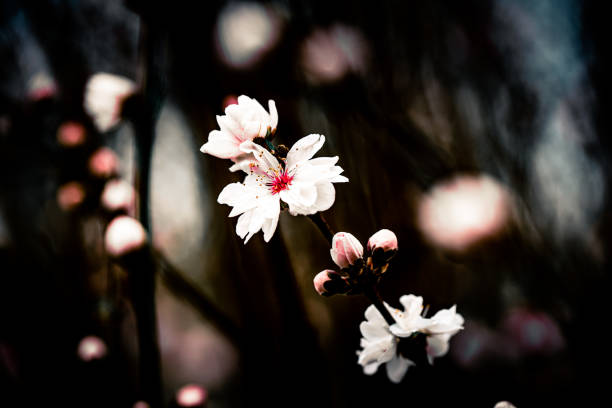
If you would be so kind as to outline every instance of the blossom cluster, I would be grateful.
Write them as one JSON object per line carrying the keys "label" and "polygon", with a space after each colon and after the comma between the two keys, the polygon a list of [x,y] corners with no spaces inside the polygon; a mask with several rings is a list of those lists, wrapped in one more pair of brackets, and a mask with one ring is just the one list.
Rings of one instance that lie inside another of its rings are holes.
{"label": "blossom cluster", "polygon": [[401,382],[409,367],[417,364],[406,355],[404,344],[409,341],[418,341],[418,338],[425,339],[425,351],[429,363],[433,365],[433,359],[444,355],[448,352],[450,338],[463,328],[464,318],[456,312],[456,306],[446,309],[442,309],[430,318],[424,317],[422,297],[411,295],[403,295],[399,300],[404,307],[403,311],[391,307],[385,303],[384,305],[390,313],[396,323],[389,325],[377,308],[373,305],[369,306],[365,313],[366,320],[360,324],[362,350],[358,352],[358,363],[363,366],[364,374],[373,375],[381,364],[385,364],[387,375],[390,380],[395,383]]}
{"label": "blossom cluster", "polygon": [[274,101],[269,101],[269,113],[255,100],[243,95],[238,98],[238,104],[229,105],[225,110],[225,115],[216,117],[220,129],[211,131],[207,142],[201,147],[201,151],[219,158],[232,160],[234,164],[229,171],[241,171],[246,174],[244,181],[228,184],[218,196],[218,202],[232,207],[229,217],[239,216],[235,232],[247,242],[256,233],[261,230],[267,243],[276,230],[281,208],[288,208],[290,215],[309,215],[329,209],[335,201],[335,191],[333,183],[348,182],[347,178],[341,175],[343,169],[337,165],[338,157],[313,157],[323,146],[325,139],[324,135],[312,134],[298,140],[289,150],[282,146],[275,147],[268,141],[276,132],[278,117]]}
{"label": "blossom cluster", "polygon": [[348,294],[362,293],[364,288],[376,285],[383,273],[387,271],[389,261],[397,252],[397,238],[393,232],[387,229],[383,229],[371,236],[368,241],[365,251],[358,239],[348,232],[339,232],[334,235],[330,252],[331,257],[335,264],[340,268],[339,272],[329,269],[322,271],[314,277],[314,285],[317,292],[321,295],[328,296],[341,293]]}

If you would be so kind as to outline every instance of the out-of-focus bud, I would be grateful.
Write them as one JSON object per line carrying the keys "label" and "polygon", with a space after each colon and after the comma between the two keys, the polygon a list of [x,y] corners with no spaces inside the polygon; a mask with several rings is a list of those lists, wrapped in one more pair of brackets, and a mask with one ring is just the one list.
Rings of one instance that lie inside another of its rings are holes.
{"label": "out-of-focus bud", "polygon": [[90,361],[104,357],[107,353],[107,349],[106,345],[103,340],[98,337],[94,336],[87,336],[81,340],[78,346],[77,353],[80,358],[84,361]]}
{"label": "out-of-focus bud", "polygon": [[89,169],[91,173],[95,176],[102,178],[109,178],[116,172],[118,164],[118,160],[116,155],[111,149],[106,147],[102,147],[93,153],[89,160]]}
{"label": "out-of-focus bud", "polygon": [[85,191],[81,183],[74,181],[60,186],[57,192],[57,201],[60,208],[65,211],[69,211],[72,210],[82,203],[85,197]]}
{"label": "out-of-focus bud", "polygon": [[113,212],[123,210],[129,212],[133,205],[135,200],[135,191],[131,184],[123,180],[116,179],[107,182],[101,196],[101,202],[103,207],[108,211]]}
{"label": "out-of-focus bud", "polygon": [[319,295],[326,296],[330,296],[335,294],[346,293],[349,289],[349,284],[340,274],[335,271],[327,269],[321,272],[316,275],[313,281],[315,289]]}
{"label": "out-of-focus bud", "polygon": [[177,391],[176,398],[177,404],[182,407],[202,407],[206,404],[207,394],[205,389],[198,385],[190,384],[183,387]]}
{"label": "out-of-focus bud", "polygon": [[126,216],[119,216],[112,220],[106,230],[104,242],[106,250],[109,254],[116,257],[120,257],[128,253],[136,250],[144,246],[147,240],[146,232],[140,223],[136,219]]}
{"label": "out-of-focus bud", "polygon": [[352,234],[344,232],[337,232],[332,239],[332,246],[330,253],[333,261],[342,269],[346,268],[354,264],[357,260],[362,258],[363,254],[363,247],[361,244]]}
{"label": "out-of-focus bud", "polygon": [[91,116],[96,127],[101,132],[107,132],[118,124],[121,118],[121,110],[123,101],[135,92],[136,86],[134,82],[126,78],[106,73],[97,73],[88,80],[85,91],[84,104],[85,111]]}
{"label": "out-of-focus bud", "polygon": [[28,82],[28,91],[27,95],[29,100],[34,101],[39,101],[43,99],[52,98],[57,94],[57,85],[55,81],[48,72],[42,71],[32,77]]}
{"label": "out-of-focus bud", "polygon": [[133,406],[133,408],[150,408],[150,405],[144,401],[137,401]]}
{"label": "out-of-focus bud", "polygon": [[495,408],[516,408],[516,406],[511,403],[507,401],[501,401],[497,403],[496,403],[494,407]]}
{"label": "out-of-focus bud", "polygon": [[74,147],[82,144],[85,140],[85,128],[80,123],[68,121],[60,125],[57,132],[57,139],[59,144],[65,147]]}

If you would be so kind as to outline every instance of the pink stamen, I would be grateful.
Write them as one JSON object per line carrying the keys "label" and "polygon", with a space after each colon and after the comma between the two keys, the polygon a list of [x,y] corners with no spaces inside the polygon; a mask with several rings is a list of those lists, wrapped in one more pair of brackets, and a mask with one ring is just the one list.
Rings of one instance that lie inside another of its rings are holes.
{"label": "pink stamen", "polygon": [[276,175],[275,174],[274,178],[269,177],[273,180],[265,185],[269,187],[272,194],[276,194],[283,190],[288,189],[294,177],[289,175],[283,170],[283,171]]}

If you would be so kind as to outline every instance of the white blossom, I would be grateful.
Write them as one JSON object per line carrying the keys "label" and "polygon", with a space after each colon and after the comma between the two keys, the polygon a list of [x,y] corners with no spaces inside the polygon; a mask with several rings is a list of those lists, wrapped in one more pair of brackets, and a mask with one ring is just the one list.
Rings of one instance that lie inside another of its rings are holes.
{"label": "white blossom", "polygon": [[243,183],[233,183],[226,186],[218,197],[218,202],[234,207],[228,216],[232,217],[240,215],[236,228],[237,234],[247,242],[258,231],[263,230],[265,242],[270,240],[277,226],[281,200],[287,204],[291,215],[307,215],[330,209],[335,199],[335,190],[332,183],[349,181],[346,177],[340,175],[344,170],[336,164],[339,157],[321,157],[312,159],[313,155],[321,148],[325,140],[324,135],[312,134],[301,139],[293,145],[282,164],[266,149],[250,141],[243,142],[240,147],[241,152],[252,155],[253,160],[248,163],[248,168],[240,167],[249,172]]}
{"label": "white blossom", "polygon": [[422,317],[423,307],[423,297],[412,295],[404,295],[400,298],[400,302],[404,307],[404,312],[394,309],[392,315],[397,322],[391,326],[390,331],[395,335],[399,337],[408,337],[417,332],[422,331],[431,325],[431,320]]}
{"label": "white blossom", "polygon": [[427,354],[429,363],[433,365],[433,358],[445,355],[448,351],[450,338],[463,329],[464,318],[456,312],[456,307],[455,305],[449,309],[442,309],[429,319],[429,325],[423,331],[427,336]]}
{"label": "white blossom", "polygon": [[[358,363],[363,366],[364,373],[368,375],[372,375],[377,372],[378,368],[381,364],[385,364],[386,372],[388,377],[393,383],[400,383],[410,366],[415,366],[414,362],[398,354],[397,349],[399,338],[392,334],[387,323],[381,314],[373,304],[366,309],[365,316],[367,320],[360,324],[360,330],[363,337],[360,343],[362,350],[357,352],[358,356]],[[399,311],[390,307],[385,302],[385,306],[393,315]]]}
{"label": "white blossom", "polygon": [[231,104],[225,108],[225,115],[217,116],[217,120],[220,129],[211,131],[207,142],[199,149],[203,152],[219,158],[233,160],[236,164],[229,169],[233,171],[244,169],[240,164],[247,165],[253,160],[252,156],[241,149],[242,143],[251,141],[257,137],[265,137],[268,132],[274,133],[278,123],[278,116],[274,100],[268,101],[269,113],[263,108],[259,102],[242,94],[238,99],[238,104]]}

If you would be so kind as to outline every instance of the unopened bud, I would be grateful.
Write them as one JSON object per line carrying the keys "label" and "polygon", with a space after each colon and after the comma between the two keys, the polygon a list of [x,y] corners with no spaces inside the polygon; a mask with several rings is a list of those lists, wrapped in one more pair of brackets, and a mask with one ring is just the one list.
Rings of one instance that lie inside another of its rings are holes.
{"label": "unopened bud", "polygon": [[396,251],[398,247],[397,238],[395,234],[391,231],[387,229],[382,229],[371,236],[367,243],[367,247],[368,251],[373,251],[379,248],[386,252],[389,251]]}
{"label": "unopened bud", "polygon": [[136,219],[126,216],[117,216],[108,226],[105,235],[105,247],[107,252],[115,257],[119,257],[138,249],[144,246],[147,240],[146,232],[140,223]]}
{"label": "unopened bud", "polygon": [[391,231],[387,229],[382,229],[370,237],[367,244],[367,250],[371,258],[373,268],[384,267],[392,257],[396,254],[398,246],[396,235]]}
{"label": "unopened bud", "polygon": [[326,296],[330,296],[335,294],[346,293],[349,289],[349,284],[340,274],[335,271],[327,269],[321,272],[316,275],[313,281],[315,289],[319,295]]}
{"label": "unopened bud", "polygon": [[118,160],[116,155],[111,149],[106,147],[102,147],[95,151],[92,155],[89,160],[89,169],[92,174],[98,177],[103,178],[108,178],[112,176],[116,172],[118,164]]}
{"label": "unopened bud", "polygon": [[363,254],[363,247],[361,244],[352,234],[344,232],[337,232],[332,239],[332,246],[330,253],[333,261],[342,269],[346,268],[354,264],[357,260],[362,258]]}

